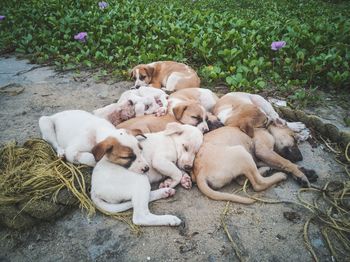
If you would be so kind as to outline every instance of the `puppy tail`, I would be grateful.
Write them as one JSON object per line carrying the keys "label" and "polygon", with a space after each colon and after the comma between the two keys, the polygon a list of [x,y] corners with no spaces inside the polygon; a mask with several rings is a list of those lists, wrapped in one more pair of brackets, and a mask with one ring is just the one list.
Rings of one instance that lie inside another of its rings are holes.
{"label": "puppy tail", "polygon": [[132,208],[133,206],[131,201],[124,202],[122,203],[114,204],[106,202],[95,195],[95,193],[91,192],[91,198],[96,207],[102,212],[115,213],[117,213],[125,211]]}
{"label": "puppy tail", "polygon": [[196,179],[197,185],[201,192],[210,198],[216,200],[226,201],[230,201],[245,204],[251,204],[255,202],[255,200],[250,198],[244,197],[234,194],[227,193],[216,191],[210,188],[204,176],[199,175]]}

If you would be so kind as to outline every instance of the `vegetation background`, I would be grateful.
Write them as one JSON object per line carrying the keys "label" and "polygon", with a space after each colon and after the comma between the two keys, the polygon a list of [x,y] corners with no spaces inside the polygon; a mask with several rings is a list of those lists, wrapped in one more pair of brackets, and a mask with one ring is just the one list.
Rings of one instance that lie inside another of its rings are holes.
{"label": "vegetation background", "polygon": [[[348,92],[350,84],[350,1],[302,0],[196,0],[191,1],[185,0],[164,1],[158,0],[108,0],[102,8],[96,0],[73,1],[65,0],[3,0],[0,4],[1,15],[6,17],[0,21],[0,53],[12,51],[25,54],[35,63],[47,63],[56,65],[59,70],[79,70],[83,68],[98,68],[101,75],[128,77],[127,70],[137,64],[160,60],[174,60],[186,63],[197,69],[205,85],[224,84],[229,86],[231,90],[240,90],[252,92],[266,91],[285,95],[289,100],[304,104],[317,101],[316,89],[322,89]],[[273,41],[286,41],[286,46],[276,51],[270,49]],[[86,32],[87,36],[81,40],[73,38],[80,32]]]}

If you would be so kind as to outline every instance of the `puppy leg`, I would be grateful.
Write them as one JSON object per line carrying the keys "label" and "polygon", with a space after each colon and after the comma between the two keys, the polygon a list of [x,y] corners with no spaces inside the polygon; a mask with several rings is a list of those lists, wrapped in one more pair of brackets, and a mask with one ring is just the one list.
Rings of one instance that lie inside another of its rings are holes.
{"label": "puppy leg", "polygon": [[42,136],[43,139],[51,144],[54,149],[59,157],[63,157],[65,154],[65,153],[64,149],[59,146],[58,143],[56,136],[55,128],[54,123],[50,117],[44,116],[39,118],[39,126]]}
{"label": "puppy leg", "polygon": [[171,181],[170,179],[165,186],[173,188],[180,183],[183,175],[183,172],[179,169],[178,169],[176,165],[162,156],[155,156],[152,162],[153,164],[153,168],[157,170],[160,173],[165,176],[170,177]]}
{"label": "puppy leg", "polygon": [[265,113],[267,117],[275,123],[275,124],[284,125],[286,124],[286,121],[280,118],[278,114],[274,109],[271,104],[262,97],[263,96],[253,94],[251,95],[250,96],[251,102],[257,106]]}
{"label": "puppy leg", "polygon": [[[95,205],[99,208],[103,210],[108,212],[113,213],[123,212],[132,208],[133,208],[133,205],[131,201],[129,201],[121,203],[109,203],[101,199],[92,191],[91,194],[91,198]],[[167,188],[163,188],[165,189],[160,189],[153,191],[150,192],[150,196],[149,200],[150,202],[158,200],[163,198],[167,198],[174,195],[176,191],[174,190],[176,189]]]}
{"label": "puppy leg", "polygon": [[[133,216],[133,223],[138,225],[151,226],[159,226],[163,225],[176,226],[180,224],[181,220],[175,216],[169,215],[155,215],[149,212],[148,203],[150,199],[150,187],[147,177],[148,188],[143,186],[147,186],[145,183],[141,183],[145,185],[140,185],[139,189],[132,197],[132,204],[134,209]],[[159,196],[159,191],[156,193],[154,193],[154,197]]]}
{"label": "puppy leg", "polygon": [[308,187],[310,186],[310,183],[308,179],[304,174],[302,171],[300,171],[299,167],[288,160],[282,157],[275,152],[270,148],[265,147],[261,145],[259,147],[255,147],[255,153],[258,158],[268,165],[274,168],[291,173],[295,176],[296,180],[301,184]]}
{"label": "puppy leg", "polygon": [[280,172],[272,175],[272,176],[266,178],[262,176],[258,170],[252,157],[248,152],[242,150],[241,155],[239,160],[241,164],[242,172],[248,179],[252,185],[255,191],[261,191],[266,189],[277,183],[286,179],[287,177],[284,173]]}
{"label": "puppy leg", "polygon": [[84,164],[93,167],[97,164],[96,163],[94,156],[89,152],[84,152],[78,151],[76,146],[72,145],[72,146],[67,147],[66,152],[66,158],[69,162],[77,164]]}

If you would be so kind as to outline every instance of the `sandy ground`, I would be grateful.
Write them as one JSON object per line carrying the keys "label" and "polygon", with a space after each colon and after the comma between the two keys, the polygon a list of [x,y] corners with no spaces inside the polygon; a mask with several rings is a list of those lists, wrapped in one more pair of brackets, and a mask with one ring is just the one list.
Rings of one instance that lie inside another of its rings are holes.
{"label": "sandy ground", "polygon": [[[226,203],[213,201],[204,196],[195,187],[188,191],[179,187],[174,197],[151,204],[151,210],[157,214],[176,214],[186,222],[184,227],[145,227],[141,236],[137,237],[131,232],[126,224],[100,214],[88,218],[78,209],[56,221],[42,224],[23,232],[0,228],[0,261],[238,261],[232,247],[221,225],[220,217]],[[24,60],[17,60],[13,57],[2,58],[0,60],[0,143],[15,139],[21,143],[30,137],[40,136],[37,121],[40,116],[50,114],[67,109],[81,109],[89,111],[113,102],[127,88],[131,86],[131,82],[105,83],[96,83],[96,79],[87,72],[78,75],[73,73],[57,73],[50,68],[31,65]],[[306,249],[302,238],[303,225],[310,214],[305,210],[294,205],[282,204],[267,204],[257,203],[250,206],[230,204],[226,222],[229,231],[246,261],[312,261],[311,255]],[[329,180],[338,180],[344,177],[343,171],[323,145],[312,148],[310,144],[304,142],[301,146],[304,157],[302,165],[316,170],[320,178],[316,185],[320,186]],[[295,200],[299,187],[291,177],[279,185],[258,195],[268,198]],[[321,261],[332,261],[325,242],[314,227],[310,234],[311,241]],[[286,219],[283,213],[288,211],[298,212],[300,218],[293,221]],[[223,190],[231,192],[239,185],[233,184]]]}

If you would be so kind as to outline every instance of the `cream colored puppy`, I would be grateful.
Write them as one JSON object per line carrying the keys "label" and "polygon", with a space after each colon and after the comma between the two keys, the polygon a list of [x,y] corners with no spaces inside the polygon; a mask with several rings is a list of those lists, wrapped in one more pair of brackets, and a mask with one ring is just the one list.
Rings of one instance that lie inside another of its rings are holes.
{"label": "cream colored puppy", "polygon": [[164,115],[167,111],[168,102],[167,99],[168,95],[162,90],[151,87],[143,86],[138,89],[134,89],[123,92],[117,103],[114,103],[93,111],[93,114],[99,117],[106,119],[112,123],[116,126],[122,122],[134,117],[152,114],[155,114],[159,116]]}
{"label": "cream colored puppy", "polygon": [[107,152],[109,152],[108,157],[113,161],[137,173],[147,172],[149,167],[141,152],[140,144],[136,138],[125,130],[121,129],[117,129],[108,121],[81,110],[69,110],[57,113],[51,116],[42,116],[39,120],[39,125],[42,136],[42,138],[51,144],[59,156],[65,156],[68,162],[84,164],[91,166],[96,166],[96,160],[93,152],[97,145],[103,146],[108,144]]}
{"label": "cream colored puppy", "polygon": [[194,159],[203,141],[203,134],[195,127],[188,125],[184,125],[174,122],[167,125],[165,130],[161,132],[149,134],[146,134],[147,139],[140,142],[143,149],[143,154],[147,162],[150,163],[150,169],[147,174],[149,178],[150,183],[158,182],[166,178],[166,180],[160,184],[160,187],[168,187],[173,188],[180,183],[184,188],[188,189],[192,186],[190,177],[185,172],[191,173]]}
{"label": "cream colored puppy", "polygon": [[172,92],[181,89],[193,87],[200,87],[200,80],[196,72],[190,67],[184,64],[176,62],[170,61],[158,61],[153,63],[145,64],[141,64],[134,67],[131,72],[131,76],[135,81],[135,89],[146,85],[151,86],[157,88],[163,88],[167,91]]}
{"label": "cream colored puppy", "polygon": [[239,110],[242,106],[247,105],[252,105],[256,106],[265,114],[268,119],[268,123],[272,122],[278,125],[286,125],[293,131],[298,133],[297,137],[299,141],[300,140],[306,140],[310,135],[308,130],[303,123],[299,122],[288,122],[281,118],[278,114],[274,109],[270,103],[261,96],[256,94],[252,94],[241,92],[231,92],[221,97],[213,109],[213,113],[218,117],[224,125],[233,115],[237,114],[237,110]]}
{"label": "cream colored puppy", "polygon": [[156,215],[151,213],[148,207],[148,203],[162,198],[166,198],[175,194],[175,190],[171,188],[162,188],[157,190],[151,191],[151,187],[147,176],[133,172],[122,166],[111,162],[108,155],[113,154],[109,147],[114,145],[107,142],[105,144],[96,146],[94,151],[96,159],[99,160],[94,169],[92,174],[91,189],[91,199],[98,208],[109,213],[118,213],[133,208],[133,223],[137,225],[152,226],[161,226],[163,225],[176,226],[180,224],[181,220],[175,216],[169,215]]}

